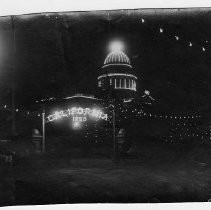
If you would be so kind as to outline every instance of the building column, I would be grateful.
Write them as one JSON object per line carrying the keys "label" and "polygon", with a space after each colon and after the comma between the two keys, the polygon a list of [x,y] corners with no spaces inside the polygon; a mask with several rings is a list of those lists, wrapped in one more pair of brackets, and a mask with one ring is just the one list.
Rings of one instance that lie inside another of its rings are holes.
{"label": "building column", "polygon": [[126,79],[124,79],[124,89],[126,89]]}

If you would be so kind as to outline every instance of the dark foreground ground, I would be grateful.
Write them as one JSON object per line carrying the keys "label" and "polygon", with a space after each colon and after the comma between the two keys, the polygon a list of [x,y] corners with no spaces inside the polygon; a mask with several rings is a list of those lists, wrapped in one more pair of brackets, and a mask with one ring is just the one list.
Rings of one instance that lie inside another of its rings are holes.
{"label": "dark foreground ground", "polygon": [[146,203],[155,202],[181,202],[208,201],[211,197],[211,168],[210,147],[196,147],[188,152],[179,148],[172,148],[149,145],[142,147],[142,151],[137,155],[133,155],[115,162],[108,157],[91,156],[89,157],[76,157],[65,155],[51,154],[32,156],[18,160],[14,166],[1,166],[1,195],[0,197],[1,205],[18,205],[73,203],[80,203],[119,202],[123,203],[128,202],[142,202]]}

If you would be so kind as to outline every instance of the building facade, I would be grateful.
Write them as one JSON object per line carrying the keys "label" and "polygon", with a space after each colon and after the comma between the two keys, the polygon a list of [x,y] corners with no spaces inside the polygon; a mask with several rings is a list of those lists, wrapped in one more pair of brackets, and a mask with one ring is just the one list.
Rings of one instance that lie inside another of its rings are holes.
{"label": "building facade", "polygon": [[127,100],[132,99],[135,97],[137,89],[137,77],[135,76],[135,72],[132,66],[128,57],[123,51],[119,50],[115,50],[115,51],[110,52],[105,59],[104,63],[100,71],[98,78],[97,77],[99,92],[100,92],[99,96],[110,97],[108,96],[114,97],[119,100]]}

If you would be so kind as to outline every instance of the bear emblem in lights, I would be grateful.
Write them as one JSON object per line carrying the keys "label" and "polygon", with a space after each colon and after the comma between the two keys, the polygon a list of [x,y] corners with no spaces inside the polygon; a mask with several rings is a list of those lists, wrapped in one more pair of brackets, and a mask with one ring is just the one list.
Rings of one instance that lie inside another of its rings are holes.
{"label": "bear emblem in lights", "polygon": [[100,120],[98,119],[107,120],[108,118],[107,114],[103,113],[100,109],[92,108],[94,109],[88,108],[76,107],[72,107],[72,108],[65,110],[57,111],[53,114],[48,116],[46,120],[46,122],[50,122],[61,119],[65,117],[69,117],[72,118],[73,126],[75,128],[81,127],[80,126],[80,124],[88,120],[88,118],[93,119]]}

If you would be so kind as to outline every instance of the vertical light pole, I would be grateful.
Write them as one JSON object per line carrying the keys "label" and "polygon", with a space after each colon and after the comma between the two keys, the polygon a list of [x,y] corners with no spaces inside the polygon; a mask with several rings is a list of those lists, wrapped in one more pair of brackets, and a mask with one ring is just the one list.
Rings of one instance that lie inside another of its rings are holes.
{"label": "vertical light pole", "polygon": [[12,64],[12,92],[11,96],[12,104],[12,134],[15,135],[16,133],[16,124],[15,120],[16,122],[15,109],[15,80],[14,82],[15,78],[15,69],[16,53],[16,40],[14,24],[14,18],[13,16],[9,16],[11,17],[12,31],[13,41],[12,58],[13,63]]}
{"label": "vertical light pole", "polygon": [[45,111],[43,108],[42,115],[42,152],[44,153],[46,150],[45,133]]}
{"label": "vertical light pole", "polygon": [[115,105],[113,105],[112,116],[112,120],[113,134],[113,157],[116,161],[117,156],[118,148],[117,149],[116,134],[116,116],[115,109]]}

